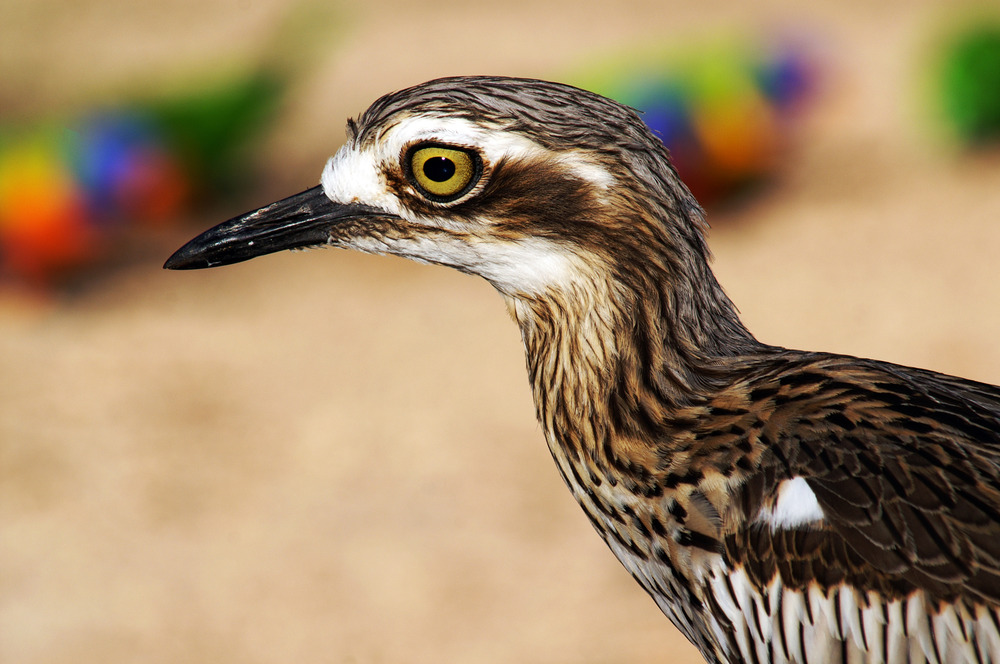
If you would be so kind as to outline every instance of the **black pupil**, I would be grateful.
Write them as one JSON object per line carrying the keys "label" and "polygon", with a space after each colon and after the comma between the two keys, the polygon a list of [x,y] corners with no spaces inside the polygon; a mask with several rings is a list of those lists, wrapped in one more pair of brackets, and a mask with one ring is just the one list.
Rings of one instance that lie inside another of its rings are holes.
{"label": "black pupil", "polygon": [[423,165],[423,171],[425,176],[429,179],[435,182],[444,182],[450,179],[455,173],[456,168],[453,161],[445,157],[433,157],[426,160]]}

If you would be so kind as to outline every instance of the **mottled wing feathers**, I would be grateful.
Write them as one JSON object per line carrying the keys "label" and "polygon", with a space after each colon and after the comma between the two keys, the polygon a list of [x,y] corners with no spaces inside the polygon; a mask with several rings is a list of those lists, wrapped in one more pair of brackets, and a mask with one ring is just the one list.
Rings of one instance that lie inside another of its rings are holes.
{"label": "mottled wing feathers", "polygon": [[[759,492],[775,491],[781,480],[803,476],[821,508],[824,520],[794,528],[775,528],[764,519],[747,531],[731,535],[725,544],[729,556],[743,558],[756,577],[766,583],[774,570],[780,570],[785,583],[800,587],[812,580],[826,585],[844,582],[897,597],[919,588],[944,601],[965,595],[1000,604],[1000,389],[939,374],[850,358],[828,357],[807,367],[796,366],[797,390],[772,393],[759,408],[792,425],[783,430],[765,427],[760,441],[767,447],[757,472],[767,479],[757,483]],[[752,503],[768,503],[766,494]]]}
{"label": "mottled wing feathers", "polygon": [[[1000,661],[1000,391],[996,387],[933,373],[848,357],[801,355],[798,360],[771,365],[785,367],[782,372],[748,377],[741,390],[758,396],[748,406],[761,422],[753,447],[764,446],[758,464],[732,496],[742,512],[743,525],[730,528],[723,539],[723,561],[732,579],[720,587],[729,592],[743,580],[761,597],[758,612],[775,605],[780,614],[763,618],[798,631],[794,635],[781,631],[782,639],[800,637],[824,621],[833,621],[812,642],[845,643],[833,661],[847,661],[850,648],[885,661],[917,649],[930,661]],[[773,660],[783,659],[753,627],[762,617],[732,612],[735,633],[747,629],[746,646]],[[781,491],[800,481],[806,483],[792,505],[781,505]],[[801,504],[814,497],[816,508]]]}

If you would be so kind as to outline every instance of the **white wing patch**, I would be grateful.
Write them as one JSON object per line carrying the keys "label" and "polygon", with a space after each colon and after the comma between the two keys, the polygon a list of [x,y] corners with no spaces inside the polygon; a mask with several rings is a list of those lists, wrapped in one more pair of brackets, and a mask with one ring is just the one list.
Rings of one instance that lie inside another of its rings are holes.
{"label": "white wing patch", "polygon": [[817,523],[824,519],[824,514],[813,491],[803,477],[795,477],[780,483],[777,489],[777,497],[773,505],[763,507],[757,515],[757,520],[769,524],[772,530],[787,529],[793,529]]}

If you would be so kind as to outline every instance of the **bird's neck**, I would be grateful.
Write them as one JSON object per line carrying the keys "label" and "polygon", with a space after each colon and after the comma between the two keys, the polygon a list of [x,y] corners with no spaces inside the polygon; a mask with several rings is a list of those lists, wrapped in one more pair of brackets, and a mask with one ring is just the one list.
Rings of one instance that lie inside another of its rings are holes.
{"label": "bird's neck", "polygon": [[595,274],[548,296],[526,299],[508,298],[509,310],[520,326],[537,413],[557,462],[562,458],[588,459],[602,467],[654,463],[652,448],[644,445],[643,429],[671,418],[672,414],[723,387],[728,368],[736,358],[761,347],[739,321],[733,307],[705,263],[697,283],[684,283],[654,270],[637,270],[631,274]]}
{"label": "bird's neck", "polygon": [[734,358],[763,348],[741,323],[732,304],[706,265],[687,281],[657,271],[638,268],[627,274],[595,272],[544,296],[527,298],[507,297],[509,311],[520,327],[535,396],[545,393],[548,399],[561,398],[577,413],[604,406],[613,398],[628,402],[642,398],[642,391],[651,390],[665,407],[684,407],[704,392],[718,387],[717,378]]}

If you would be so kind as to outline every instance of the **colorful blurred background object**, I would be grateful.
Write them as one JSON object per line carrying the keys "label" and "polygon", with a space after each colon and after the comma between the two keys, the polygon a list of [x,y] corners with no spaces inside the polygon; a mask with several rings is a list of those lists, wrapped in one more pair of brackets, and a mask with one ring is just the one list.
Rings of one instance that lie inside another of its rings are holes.
{"label": "colorful blurred background object", "polygon": [[725,202],[775,174],[792,134],[796,117],[817,87],[819,69],[812,53],[790,41],[777,39],[752,42],[741,40],[702,43],[688,49],[636,54],[607,64],[579,79],[581,86],[616,99],[641,111],[645,122],[661,136],[682,179],[705,206]]}
{"label": "colorful blurred background object", "polygon": [[1000,17],[995,17],[991,20],[978,20],[956,31],[944,47],[940,64],[938,88],[941,98],[941,108],[951,129],[965,145],[976,146],[997,143],[1000,139]]}
{"label": "colorful blurred background object", "polygon": [[250,175],[245,156],[273,116],[282,93],[282,80],[276,75],[257,71],[180,97],[90,111],[75,120],[26,127],[0,128],[0,280],[42,289],[62,285],[105,257],[122,235],[138,226],[174,220],[190,206],[231,192]]}

